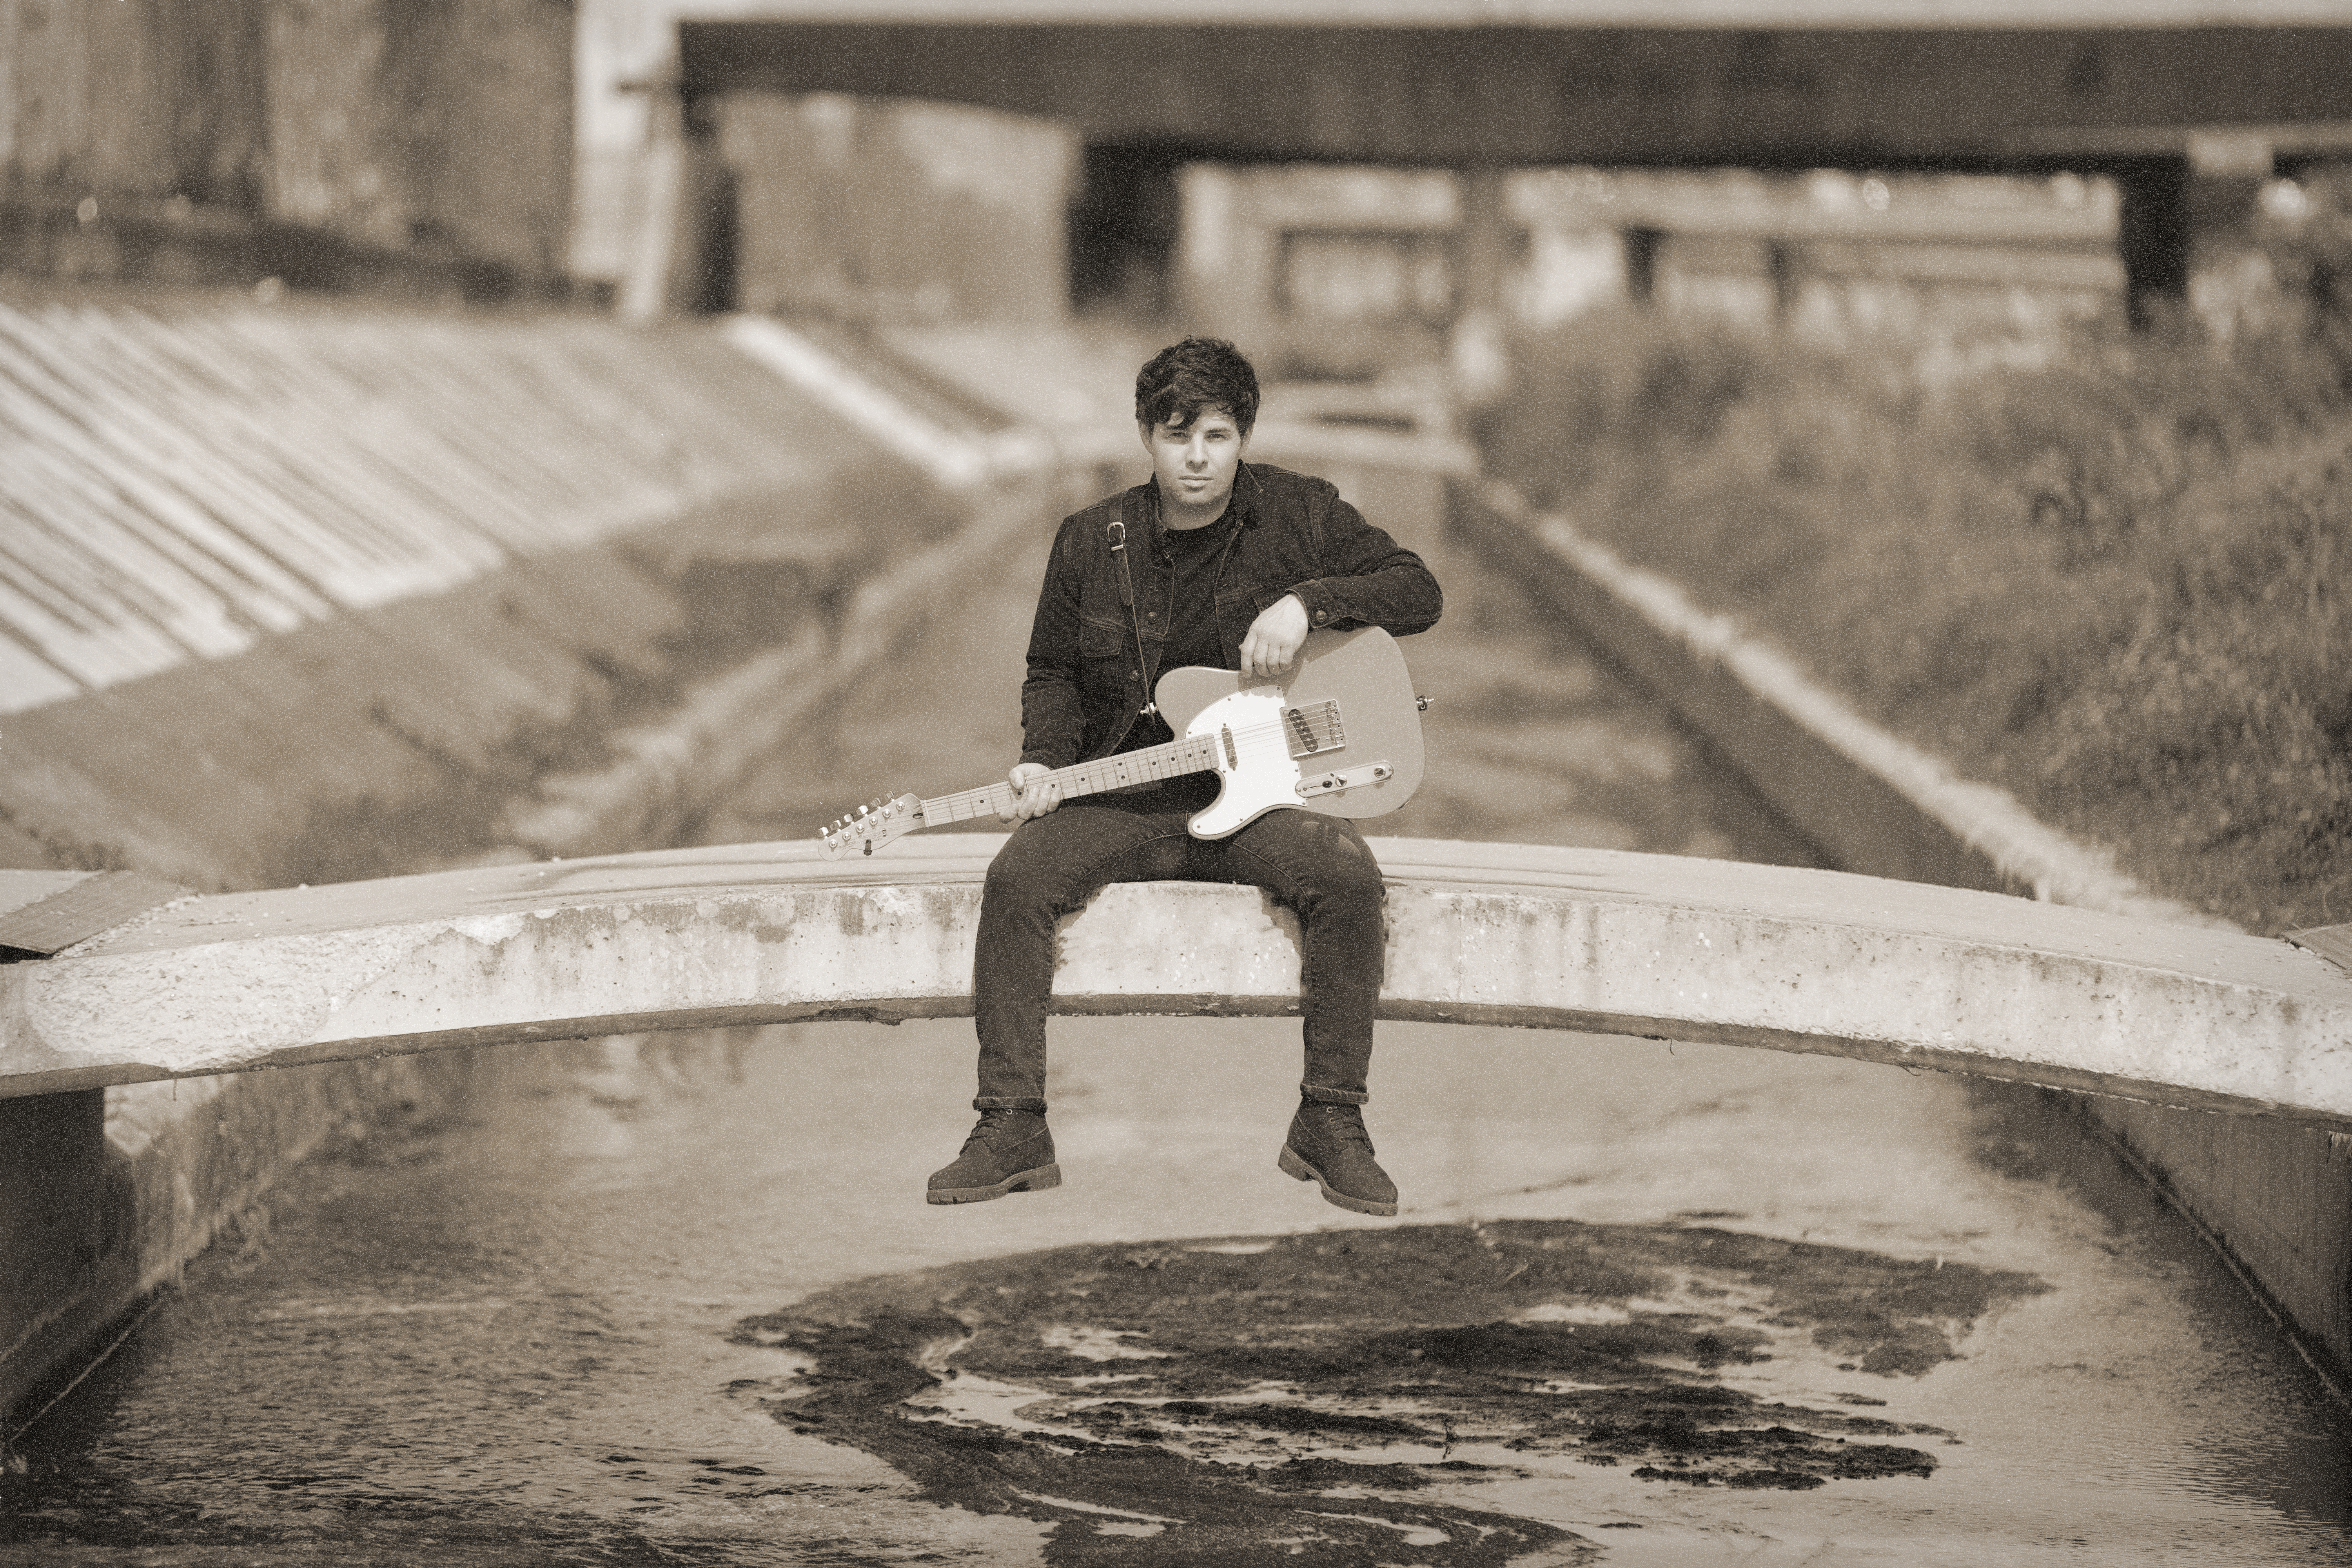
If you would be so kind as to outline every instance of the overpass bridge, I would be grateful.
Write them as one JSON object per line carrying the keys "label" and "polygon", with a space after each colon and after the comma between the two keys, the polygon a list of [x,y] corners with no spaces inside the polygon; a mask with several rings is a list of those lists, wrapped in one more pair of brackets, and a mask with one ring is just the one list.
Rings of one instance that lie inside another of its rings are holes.
{"label": "overpass bridge", "polygon": [[2028,8],[1856,3],[1831,6],[1622,5],[1582,0],[1509,5],[1407,0],[1373,7],[1304,3],[1193,7],[1177,21],[1080,0],[877,8],[788,0],[752,17],[682,22],[677,88],[688,98],[741,89],[935,99],[1074,121],[1093,141],[1186,147],[1206,156],[1438,163],[1560,163],[1983,166],[2061,156],[2188,155],[2194,135],[2269,134],[2289,156],[2342,143],[2352,114],[2352,32],[2339,10],[2290,5],[2060,4]]}
{"label": "overpass bridge", "polygon": [[[322,887],[197,897],[155,883],[78,873],[0,873],[0,943],[57,942],[58,953],[0,966],[0,1098],[516,1040],[791,1021],[967,1016],[980,886],[1001,834],[945,834],[898,841],[870,861],[830,862],[811,841],[733,845],[469,869]],[[1625,1034],[1835,1055],[2352,1131],[2352,974],[2305,945],[1997,895],[1833,872],[1613,851],[1433,839],[1374,839],[1390,880],[1390,942],[1382,1017]],[[1296,1013],[1299,983],[1296,921],[1255,889],[1157,882],[1110,888],[1066,924],[1055,1005],[1062,1013],[1245,1016]]]}
{"label": "overpass bridge", "polygon": [[2306,159],[2352,148],[2352,30],[2340,8],[2282,0],[2217,5],[2192,0],[2072,0],[2033,6],[1987,0],[1922,9],[1883,0],[1805,0],[1738,6],[1696,0],[1635,7],[1605,0],[1391,0],[1369,7],[1306,0],[1196,6],[1171,21],[1098,0],[992,0],[953,6],[908,0],[883,12],[835,0],[779,0],[757,16],[681,24],[676,81],[689,137],[716,135],[705,102],[726,92],[836,93],[969,104],[1065,121],[1089,143],[1164,160],[1381,162],[1465,170],[1465,304],[1490,309],[1504,246],[1497,169],[1514,165],[1575,164],[2074,172],[2113,175],[2124,193],[2118,247],[2135,297],[2184,290],[2195,232],[2242,222],[2260,180]]}

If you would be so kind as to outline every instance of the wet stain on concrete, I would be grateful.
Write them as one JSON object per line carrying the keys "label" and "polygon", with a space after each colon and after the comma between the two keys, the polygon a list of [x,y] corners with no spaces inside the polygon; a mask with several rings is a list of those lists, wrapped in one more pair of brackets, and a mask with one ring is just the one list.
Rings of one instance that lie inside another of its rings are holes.
{"label": "wet stain on concrete", "polygon": [[1926,1443],[1957,1442],[1955,1434],[1866,1415],[1867,1398],[1825,1396],[1821,1406],[1769,1402],[1727,1381],[1725,1371],[1796,1353],[1890,1377],[1916,1376],[1950,1359],[1977,1321],[2046,1287],[2030,1276],[1697,1227],[1527,1221],[1142,1245],[1085,1245],[857,1281],[736,1325],[737,1342],[781,1349],[797,1370],[735,1388],[788,1426],[883,1458],[939,1501],[1050,1524],[1049,1562],[1076,1564],[1261,1561],[1339,1565],[1378,1560],[1457,1565],[1581,1559],[1582,1539],[1539,1521],[1415,1499],[1419,1490],[1590,1464],[1661,1483],[1790,1490],[1935,1472]]}

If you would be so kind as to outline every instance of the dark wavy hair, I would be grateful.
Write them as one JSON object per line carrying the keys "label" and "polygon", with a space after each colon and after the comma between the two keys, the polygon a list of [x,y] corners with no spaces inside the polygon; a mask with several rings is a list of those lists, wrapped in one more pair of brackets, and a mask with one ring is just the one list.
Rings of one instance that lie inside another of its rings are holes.
{"label": "dark wavy hair", "polygon": [[1188,427],[1206,411],[1221,410],[1230,416],[1244,437],[1252,430],[1259,404],[1259,386],[1254,367],[1232,342],[1223,339],[1189,336],[1162,351],[1140,369],[1136,383],[1135,406],[1138,422],[1153,428],[1172,419],[1180,428]]}

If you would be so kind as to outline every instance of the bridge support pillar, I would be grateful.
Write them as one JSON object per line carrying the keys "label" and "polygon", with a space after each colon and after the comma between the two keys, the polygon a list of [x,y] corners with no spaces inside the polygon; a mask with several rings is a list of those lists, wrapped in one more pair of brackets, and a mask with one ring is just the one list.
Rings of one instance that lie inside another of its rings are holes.
{"label": "bridge support pillar", "polygon": [[2248,247],[2256,199],[2273,171],[2273,148],[2264,136],[2192,137],[2186,157],[2135,159],[2115,171],[2123,195],[2117,245],[2125,268],[2133,324],[2150,325],[2188,307],[2196,275],[2226,266],[2231,257]]}
{"label": "bridge support pillar", "polygon": [[2124,266],[2130,321],[2137,327],[2160,321],[2185,304],[2189,272],[2189,238],[2188,171],[2184,159],[2149,158],[2122,163],[2114,171],[2121,194],[2117,248]]}
{"label": "bridge support pillar", "polygon": [[1507,355],[1503,341],[1503,286],[1512,247],[1505,201],[1505,171],[1496,164],[1471,164],[1462,174],[1463,223],[1458,258],[1460,308],[1449,350],[1450,367],[1458,399],[1467,406],[1488,403],[1500,396],[1507,385]]}
{"label": "bridge support pillar", "polygon": [[0,1272],[0,1435],[8,1430],[7,1413],[100,1324],[92,1322],[86,1305],[100,1285],[101,1263],[110,1247],[104,1089],[0,1100],[0,1256],[7,1264]]}

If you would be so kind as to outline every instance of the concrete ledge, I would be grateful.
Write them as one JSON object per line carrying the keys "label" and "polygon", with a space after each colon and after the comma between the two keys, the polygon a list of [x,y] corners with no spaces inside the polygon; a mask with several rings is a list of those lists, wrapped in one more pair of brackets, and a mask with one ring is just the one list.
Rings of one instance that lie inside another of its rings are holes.
{"label": "concrete ledge", "polygon": [[516,802],[504,816],[504,837],[539,855],[570,857],[673,839],[694,814],[724,796],[929,618],[952,604],[962,584],[1016,538],[1046,534],[1056,521],[1052,489],[1040,481],[971,493],[970,517],[953,534],[856,584],[834,625],[820,625],[695,686],[661,722],[621,731],[611,741],[615,761],[599,771],[541,779],[532,798]]}
{"label": "concrete ledge", "polygon": [[[1382,1012],[1391,1017],[1643,1034],[1854,1057],[2215,1110],[2352,1128],[2352,976],[2284,942],[1841,873],[1612,852],[1412,839],[1374,840],[1391,880],[1390,960]],[[0,969],[0,1096],[511,1040],[789,1020],[967,1016],[980,885],[997,835],[908,838],[874,861],[830,863],[807,841],[642,854],[181,900],[47,961]],[[1291,919],[1255,890],[1164,882],[1109,889],[1068,925],[1056,989],[1062,1011],[1265,1016],[1296,1011],[1299,979]]]}
{"label": "concrete ledge", "polygon": [[1875,724],[1811,679],[1780,649],[1745,632],[1732,617],[1702,610],[1671,580],[1633,565],[1559,517],[1537,516],[1507,485],[1490,481],[1454,487],[1450,516],[1454,531],[1566,613],[1578,630],[1696,729],[1752,788],[1843,867],[1909,880],[1990,889],[2176,923],[2237,929],[2179,901],[2158,897],[2116,869],[2111,854],[2077,842],[2042,823],[2004,790],[1963,777],[1948,763]]}

